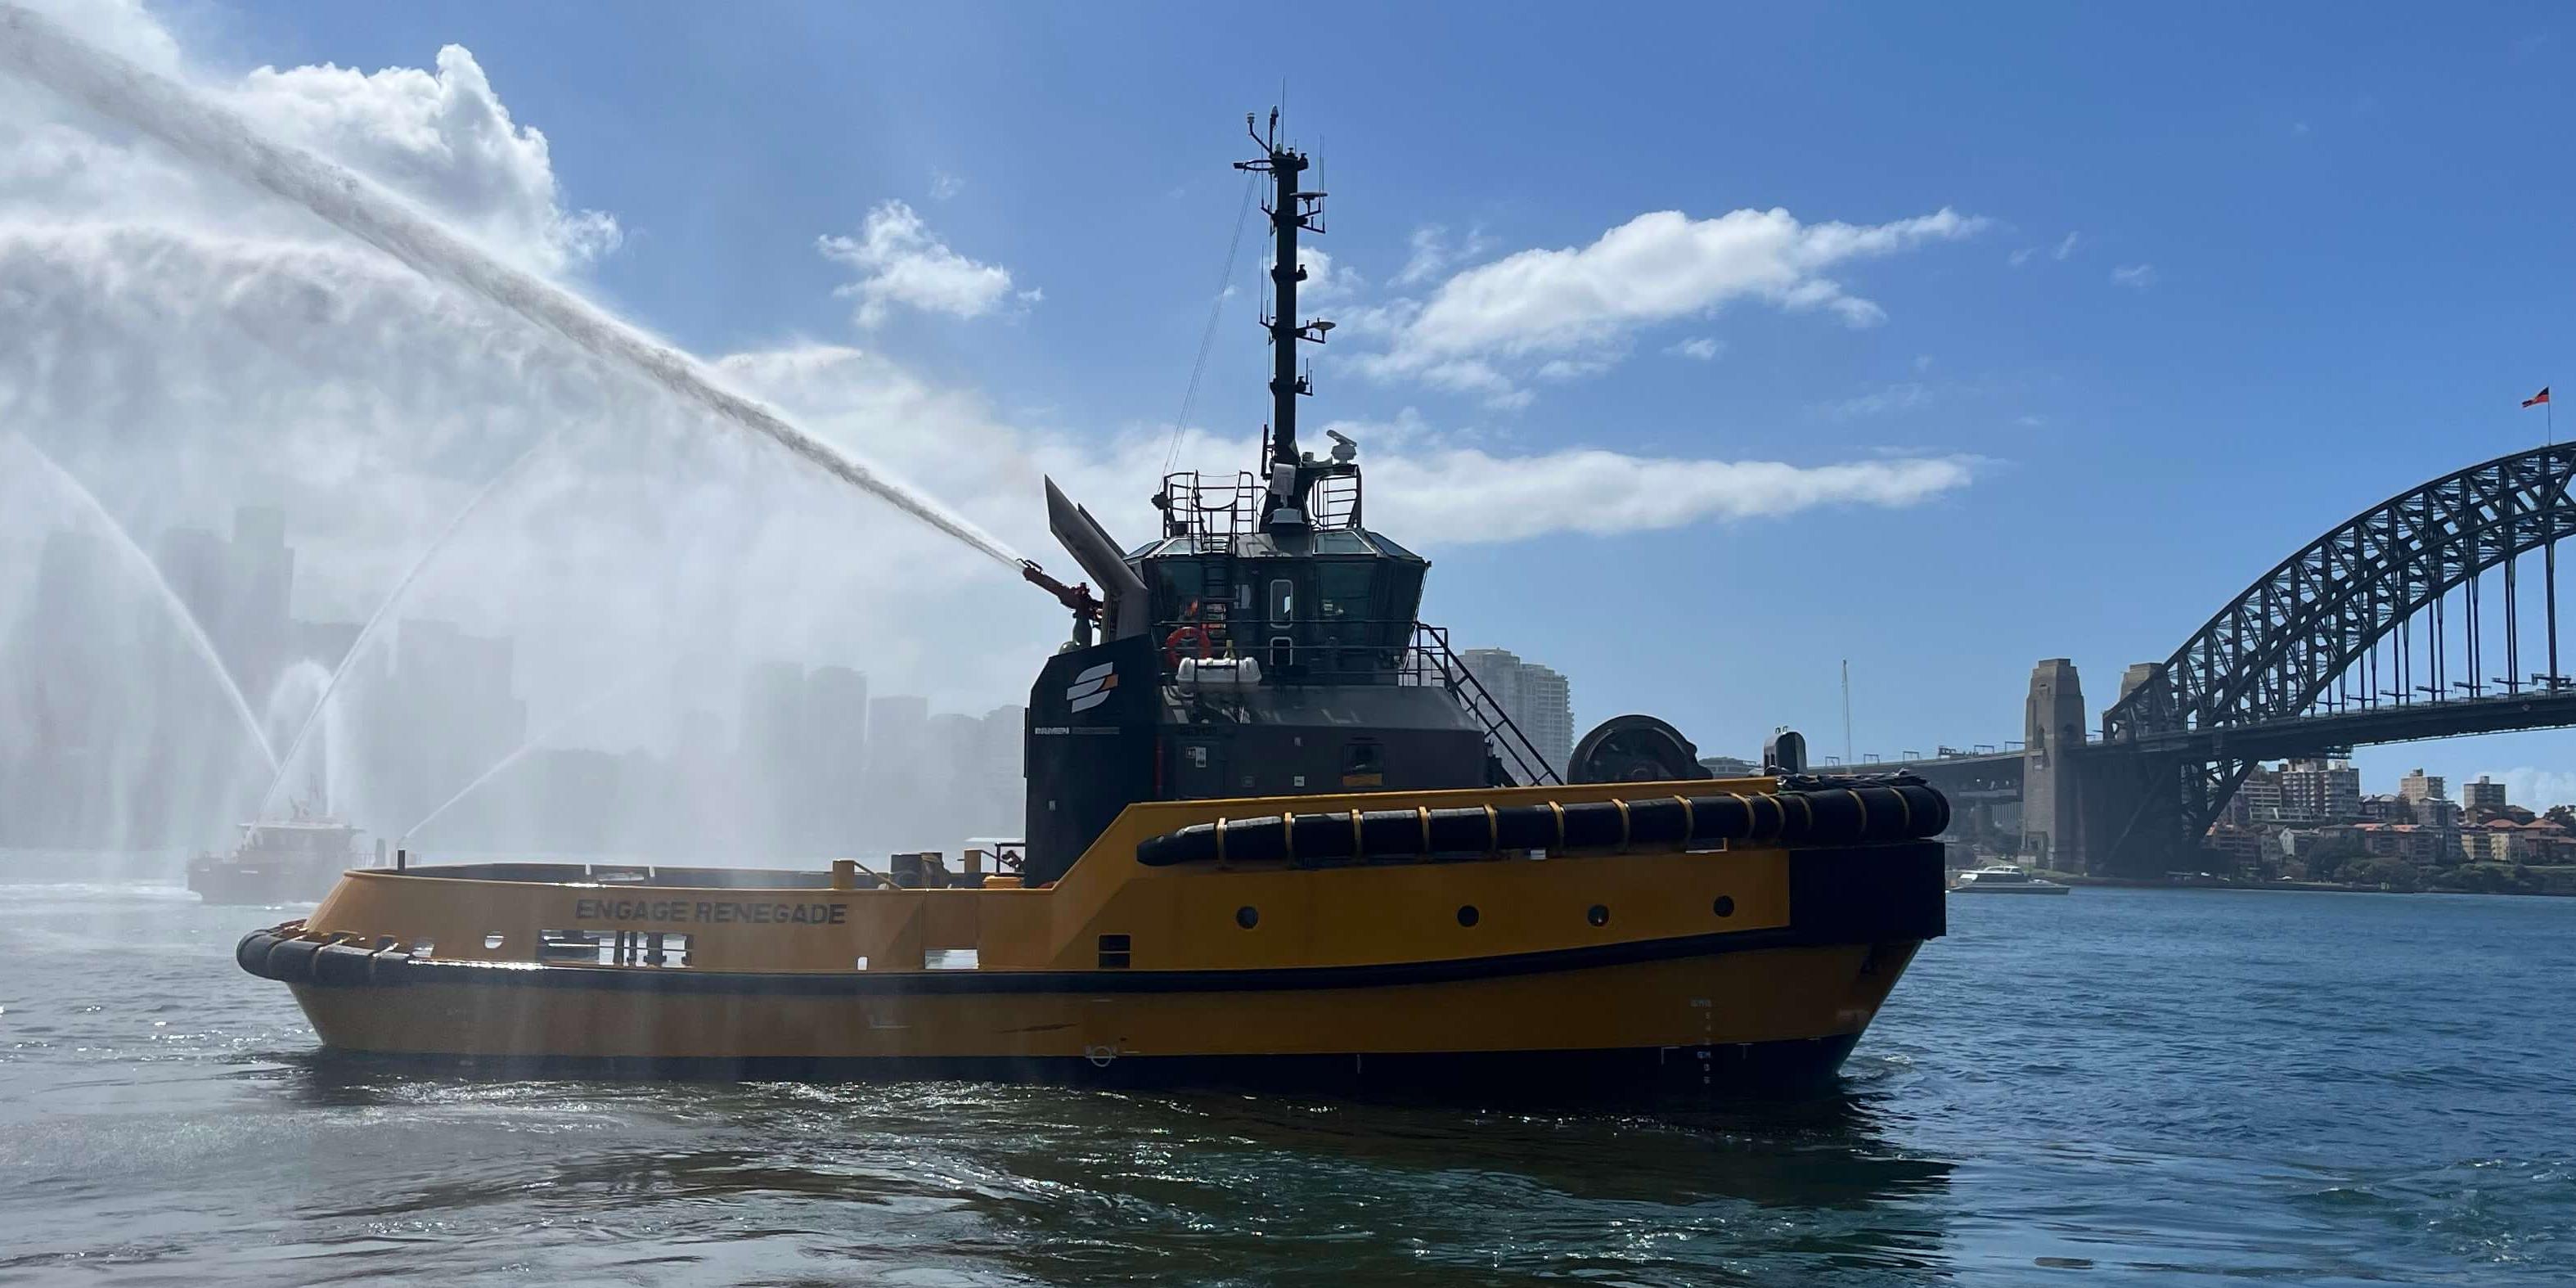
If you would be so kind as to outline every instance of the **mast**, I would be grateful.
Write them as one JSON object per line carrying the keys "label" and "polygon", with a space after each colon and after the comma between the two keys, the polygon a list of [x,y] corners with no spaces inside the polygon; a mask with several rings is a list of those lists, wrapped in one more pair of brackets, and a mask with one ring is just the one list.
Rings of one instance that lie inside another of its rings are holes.
{"label": "mast", "polygon": [[1302,229],[1322,233],[1323,192],[1300,190],[1299,178],[1312,164],[1304,153],[1279,145],[1277,128],[1279,113],[1275,107],[1270,114],[1266,135],[1255,127],[1255,115],[1247,114],[1247,131],[1264,152],[1260,158],[1235,163],[1235,169],[1271,174],[1275,191],[1263,207],[1274,230],[1274,310],[1263,322],[1273,346],[1273,371],[1269,385],[1274,400],[1268,454],[1263,469],[1269,483],[1262,506],[1263,523],[1304,526],[1308,482],[1296,440],[1296,398],[1312,394],[1311,380],[1297,371],[1297,343],[1303,341],[1322,343],[1334,324],[1323,320],[1301,323],[1297,314],[1297,284],[1308,276],[1297,255],[1297,237]]}

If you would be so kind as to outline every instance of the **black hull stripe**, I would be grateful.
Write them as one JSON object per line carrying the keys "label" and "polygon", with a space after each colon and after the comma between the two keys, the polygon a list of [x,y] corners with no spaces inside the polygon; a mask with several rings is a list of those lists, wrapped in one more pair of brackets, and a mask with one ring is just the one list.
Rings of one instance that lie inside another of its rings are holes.
{"label": "black hull stripe", "polygon": [[[1835,939],[1779,928],[1477,958],[1335,967],[1189,971],[1109,970],[1077,971],[735,972],[678,968],[626,968],[419,960],[394,968],[400,979],[387,979],[381,967],[371,979],[350,978],[347,983],[556,988],[624,993],[813,996],[960,995],[1092,993],[1242,992],[1370,988],[1443,983],[1568,971],[1743,952],[1833,945]],[[287,982],[336,986],[337,981],[289,978]],[[293,974],[291,966],[268,977]]]}
{"label": "black hull stripe", "polygon": [[491,1076],[540,1075],[667,1079],[851,1081],[945,1079],[1136,1087],[1249,1088],[1349,1092],[1422,1090],[1450,1099],[1463,1090],[1478,1090],[1518,1100],[1540,1100],[1559,1093],[1597,1097],[1606,1091],[1648,1095],[1753,1094],[1807,1090],[1830,1081],[1860,1036],[1855,1034],[1711,1046],[1479,1052],[1189,1056],[1122,1055],[1102,1062],[1083,1057],[952,1056],[930,1057],[471,1057],[326,1051],[319,1059],[336,1064],[463,1072]]}
{"label": "black hull stripe", "polygon": [[1077,971],[761,972],[427,960],[253,932],[237,948],[238,963],[252,974],[300,986],[427,985],[564,988],[626,993],[839,996],[1230,992],[1373,988],[1457,982],[1779,949],[1920,942],[1946,932],[1938,843],[1792,852],[1790,926],[1480,957],[1329,967],[1167,971],[1104,969]]}

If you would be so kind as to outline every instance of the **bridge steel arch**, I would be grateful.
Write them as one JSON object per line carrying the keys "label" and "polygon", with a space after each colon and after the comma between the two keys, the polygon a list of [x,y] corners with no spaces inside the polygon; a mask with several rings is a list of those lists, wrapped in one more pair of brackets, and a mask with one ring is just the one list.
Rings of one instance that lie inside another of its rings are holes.
{"label": "bridge steel arch", "polygon": [[2575,533],[2576,442],[2504,455],[2411,488],[2355,515],[2286,558],[2223,607],[2103,715],[2101,751],[2190,744],[2200,752],[2141,757],[2145,790],[2108,847],[2113,855],[2125,850],[2147,815],[2178,806],[2187,839],[2196,840],[2216,818],[2254,763],[2224,754],[2227,731],[2304,715],[2385,638],[2440,603],[2445,593],[2536,548],[2551,551],[2551,674],[2541,681],[2553,694],[2571,682],[2555,674],[2554,546]]}

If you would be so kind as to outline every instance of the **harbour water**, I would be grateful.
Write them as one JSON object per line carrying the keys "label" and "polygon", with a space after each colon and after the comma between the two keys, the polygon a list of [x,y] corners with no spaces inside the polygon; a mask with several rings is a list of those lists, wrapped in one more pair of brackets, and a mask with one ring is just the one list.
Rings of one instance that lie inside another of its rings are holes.
{"label": "harbour water", "polygon": [[2576,900],[2089,889],[2059,900],[1953,899],[1951,936],[1926,947],[1831,1095],[1809,1101],[1646,1114],[1374,1104],[1231,1094],[1121,1094],[966,1084],[820,1086],[473,1080],[322,1060],[284,989],[240,974],[229,955],[241,931],[291,913],[202,907],[158,871],[118,880],[96,856],[0,855],[0,1284],[533,1283],[1280,1284],[1593,1282],[1607,1284],[2022,1282],[2564,1283],[2576,1277],[2576,1072]]}

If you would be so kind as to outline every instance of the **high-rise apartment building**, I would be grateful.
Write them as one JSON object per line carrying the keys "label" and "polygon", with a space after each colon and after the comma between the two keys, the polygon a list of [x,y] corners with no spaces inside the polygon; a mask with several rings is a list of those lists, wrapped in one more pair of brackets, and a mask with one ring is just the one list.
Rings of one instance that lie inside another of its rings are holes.
{"label": "high-rise apartment building", "polygon": [[2258,810],[2253,821],[2323,822],[2351,820],[2361,816],[2359,771],[2347,760],[2310,758],[2290,760],[2278,774],[2278,812],[2269,819]]}
{"label": "high-rise apartment building", "polygon": [[2427,800],[2447,800],[2446,781],[2444,777],[2427,775],[2419,766],[2400,781],[2399,797],[2410,806],[2419,806]]}
{"label": "high-rise apartment building", "polygon": [[2462,807],[2471,812],[2482,810],[2501,811],[2508,806],[2506,784],[2492,781],[2489,775],[2482,774],[2476,781],[2463,784]]}
{"label": "high-rise apartment building", "polygon": [[[1564,774],[1575,742],[1569,685],[1565,676],[1549,667],[1525,660],[1509,650],[1490,648],[1460,650],[1459,662],[1502,708],[1552,770]],[[1507,754],[1502,757],[1508,765],[1513,758]]]}

